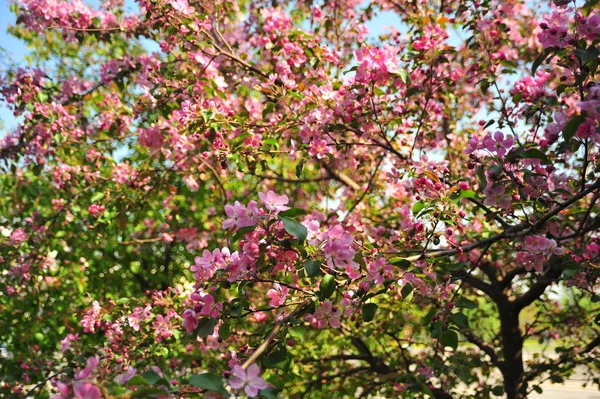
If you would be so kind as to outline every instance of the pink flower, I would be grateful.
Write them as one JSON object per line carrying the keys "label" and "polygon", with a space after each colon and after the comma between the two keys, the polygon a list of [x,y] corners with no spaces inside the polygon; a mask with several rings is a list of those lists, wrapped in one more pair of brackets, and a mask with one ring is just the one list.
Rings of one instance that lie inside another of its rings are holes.
{"label": "pink flower", "polygon": [[106,208],[103,205],[93,204],[88,207],[88,211],[92,216],[97,217],[102,211],[103,213]]}
{"label": "pink flower", "polygon": [[507,135],[505,139],[503,132],[497,131],[493,135],[489,134],[484,138],[483,143],[483,147],[489,151],[493,153],[495,152],[498,156],[504,156],[507,152],[512,146],[514,142],[513,136]]}
{"label": "pink flower", "polygon": [[91,383],[83,381],[78,381],[73,385],[73,389],[75,398],[80,399],[101,399],[101,394],[100,389],[95,385]]}
{"label": "pink flower", "polygon": [[285,205],[290,201],[286,195],[277,196],[273,191],[270,190],[265,193],[259,193],[260,200],[265,206],[268,210],[277,213],[288,210],[290,208]]}
{"label": "pink flower", "polygon": [[317,309],[314,315],[309,315],[308,320],[314,326],[321,329],[327,327],[328,325],[334,328],[338,328],[341,327],[340,316],[341,318],[341,309],[334,307],[330,301],[327,300],[321,303],[321,307]]}
{"label": "pink flower", "polygon": [[471,154],[476,151],[479,147],[479,141],[477,136],[472,136],[469,141],[467,147],[463,152],[465,154]]}
{"label": "pink flower", "polygon": [[116,382],[121,385],[125,385],[129,380],[135,376],[137,372],[136,368],[130,366],[125,373],[117,375],[114,380]]}
{"label": "pink flower", "polygon": [[492,206],[507,209],[505,208],[510,208],[512,199],[510,195],[506,193],[506,188],[503,186],[498,184],[494,185],[489,184],[483,191],[484,195],[487,195],[483,203],[487,206]]}
{"label": "pink flower", "polygon": [[275,307],[283,305],[289,290],[288,288],[277,283],[275,283],[273,289],[270,289],[267,293],[267,295],[270,299],[269,306]]}
{"label": "pink flower", "polygon": [[188,15],[193,14],[194,10],[189,4],[187,0],[172,0],[170,3],[174,10],[178,11],[179,12],[184,15]]}
{"label": "pink flower", "polygon": [[228,229],[232,227],[238,227],[240,228],[252,226],[256,224],[256,217],[259,213],[258,205],[255,201],[251,201],[246,207],[238,202],[240,201],[235,201],[234,205],[229,204],[225,205],[225,210],[227,217],[222,224],[222,229]]}
{"label": "pink flower", "polygon": [[10,236],[9,240],[9,244],[13,245],[18,244],[26,240],[27,239],[27,235],[24,230],[25,229],[19,228],[14,230]]}
{"label": "pink flower", "polygon": [[229,380],[229,383],[232,388],[237,390],[244,388],[244,390],[249,397],[256,397],[260,390],[267,388],[269,385],[263,378],[259,376],[260,372],[260,369],[258,365],[254,363],[245,370],[239,365],[234,365],[232,369],[232,376]]}
{"label": "pink flower", "polygon": [[76,374],[75,377],[78,380],[80,380],[88,378],[91,373],[95,370],[99,363],[99,357],[96,356],[88,358],[87,363],[87,367],[83,370]]}

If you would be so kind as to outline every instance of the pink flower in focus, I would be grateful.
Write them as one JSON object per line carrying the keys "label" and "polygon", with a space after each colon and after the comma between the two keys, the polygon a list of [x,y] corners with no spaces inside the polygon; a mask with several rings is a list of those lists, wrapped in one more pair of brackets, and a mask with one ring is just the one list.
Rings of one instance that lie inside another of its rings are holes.
{"label": "pink flower in focus", "polygon": [[232,375],[229,381],[230,386],[236,390],[244,388],[244,390],[249,397],[256,397],[260,390],[267,388],[270,385],[260,376],[260,369],[258,365],[254,363],[245,370],[239,365],[234,365],[232,369]]}
{"label": "pink flower in focus", "polygon": [[268,210],[277,213],[283,211],[289,210],[289,207],[285,206],[289,201],[288,197],[285,195],[278,196],[272,191],[270,190],[265,193],[259,193],[260,200],[265,206]]}
{"label": "pink flower in focus", "polygon": [[283,305],[289,290],[288,288],[277,283],[275,283],[274,288],[269,290],[266,296],[270,298],[269,306],[275,307]]}

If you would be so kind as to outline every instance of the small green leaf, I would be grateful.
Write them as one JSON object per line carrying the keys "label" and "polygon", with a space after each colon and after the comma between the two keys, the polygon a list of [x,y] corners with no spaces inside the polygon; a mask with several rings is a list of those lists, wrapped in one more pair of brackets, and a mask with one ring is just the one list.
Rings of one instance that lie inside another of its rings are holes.
{"label": "small green leaf", "polygon": [[291,208],[287,210],[279,213],[280,218],[281,217],[288,217],[290,218],[302,215],[306,215],[307,211],[303,209],[297,208]]}
{"label": "small green leaf", "polygon": [[425,203],[421,201],[417,201],[413,206],[412,213],[415,215],[425,207]]}
{"label": "small green leaf", "polygon": [[300,178],[304,169],[305,161],[303,158],[297,165],[295,169],[295,174],[298,179]]}
{"label": "small green leaf", "polygon": [[369,322],[373,320],[375,315],[378,308],[377,304],[371,303],[367,303],[369,304],[364,304],[362,308],[362,313],[363,319],[365,322]]}
{"label": "small green leaf", "polygon": [[271,386],[260,391],[260,396],[261,396],[268,399],[276,399],[278,396],[277,390]]}
{"label": "small green leaf", "polygon": [[471,190],[461,190],[460,195],[461,198],[475,198],[477,195],[475,191]]}
{"label": "small green leaf", "polygon": [[130,379],[127,383],[127,386],[133,386],[148,385],[148,383],[145,378],[140,375],[136,375]]}
{"label": "small green leaf", "polygon": [[404,258],[400,257],[394,257],[389,260],[389,263],[393,265],[404,269],[409,267],[409,266],[413,263],[408,260]]}
{"label": "small green leaf", "polygon": [[451,330],[447,330],[442,333],[442,334],[439,341],[445,347],[450,347],[454,350],[456,350],[458,346],[458,335],[455,331]]}
{"label": "small green leaf", "polygon": [[149,384],[155,384],[156,382],[162,378],[157,372],[150,370],[141,374],[141,375],[148,383]]}
{"label": "small green leaf", "polygon": [[305,240],[307,236],[307,230],[305,226],[295,220],[285,217],[280,217],[280,219],[283,223],[285,231],[294,237],[296,237],[301,243]]}
{"label": "small green leaf", "polygon": [[467,316],[462,313],[455,313],[450,316],[450,320],[456,325],[460,327],[467,327],[468,325],[468,320]]}
{"label": "small green leaf", "polygon": [[477,308],[477,306],[475,302],[466,298],[460,298],[456,303],[456,307],[460,308],[473,309]]}
{"label": "small green leaf", "polygon": [[195,330],[196,335],[202,338],[206,338],[209,334],[210,335],[214,333],[214,328],[217,323],[218,319],[206,318],[205,318],[200,320],[198,325]]}
{"label": "small green leaf", "polygon": [[206,389],[210,391],[224,391],[223,381],[221,377],[213,373],[202,373],[204,374],[193,375],[188,378],[188,383],[194,387]]}
{"label": "small green leaf", "polygon": [[321,264],[321,261],[308,260],[303,263],[304,267],[305,270],[308,277],[314,277],[318,276],[321,272],[320,268]]}
{"label": "small green leaf", "polygon": [[167,394],[169,393],[162,389],[155,387],[144,387],[139,389],[132,393],[129,397],[132,398],[144,398],[164,396],[169,395]]}
{"label": "small green leaf", "polygon": [[406,299],[413,293],[413,287],[409,282],[402,287],[401,292],[403,298]]}
{"label": "small green leaf", "polygon": [[563,131],[563,134],[566,141],[570,140],[575,134],[578,128],[585,120],[585,116],[580,114],[573,116],[566,125]]}
{"label": "small green leaf", "polygon": [[323,277],[320,284],[320,288],[319,292],[320,292],[322,298],[325,299],[329,298],[333,294],[337,287],[335,279],[333,275],[328,274]]}

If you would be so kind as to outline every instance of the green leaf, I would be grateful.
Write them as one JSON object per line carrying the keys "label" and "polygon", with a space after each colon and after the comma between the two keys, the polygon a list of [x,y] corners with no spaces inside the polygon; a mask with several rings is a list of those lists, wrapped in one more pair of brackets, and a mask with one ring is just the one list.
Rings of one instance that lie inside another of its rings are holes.
{"label": "green leaf", "polygon": [[211,391],[224,391],[224,387],[222,378],[220,376],[213,373],[202,373],[204,374],[193,375],[188,378],[188,383],[193,386],[198,388],[202,388]]}
{"label": "green leaf", "polygon": [[217,323],[218,319],[206,318],[200,320],[198,325],[194,331],[196,335],[202,338],[206,338],[209,334],[210,335],[214,333],[214,328]]}
{"label": "green leaf", "polygon": [[566,125],[563,131],[563,135],[566,141],[569,141],[575,134],[578,128],[585,120],[585,116],[581,114],[572,117]]}
{"label": "green leaf", "polygon": [[144,387],[139,389],[132,393],[129,397],[132,398],[143,398],[163,396],[169,395],[167,394],[169,393],[164,390],[157,387]]}
{"label": "green leaf", "polygon": [[475,198],[477,195],[475,191],[471,190],[461,190],[460,195],[461,198]]}
{"label": "green leaf", "polygon": [[535,76],[537,70],[541,64],[545,61],[548,56],[554,52],[554,47],[548,47],[535,59],[532,65],[532,76]]}
{"label": "green leaf", "polygon": [[462,313],[455,313],[450,316],[450,320],[456,325],[460,327],[467,327],[468,325],[468,320],[467,316]]}
{"label": "green leaf", "polygon": [[148,383],[145,378],[140,375],[136,375],[130,379],[127,383],[127,386],[133,386],[148,385]]}
{"label": "green leaf", "polygon": [[280,217],[280,219],[283,223],[285,231],[302,242],[306,239],[307,235],[307,230],[305,226],[298,222],[292,219],[285,217]]}
{"label": "green leaf", "polygon": [[159,374],[154,371],[150,370],[141,374],[141,375],[148,383],[149,384],[154,384],[159,380],[162,378]]}
{"label": "green leaf", "polygon": [[475,302],[466,298],[460,298],[456,303],[456,307],[460,308],[473,309],[477,308],[477,306]]}
{"label": "green leaf", "polygon": [[96,192],[91,198],[90,202],[94,203],[104,198],[105,197],[105,193],[103,192]]}
{"label": "green leaf", "polygon": [[297,327],[290,327],[288,330],[289,335],[304,342],[307,336],[307,332],[305,328],[303,327],[295,326]]}
{"label": "green leaf", "polygon": [[402,287],[401,292],[403,298],[406,299],[413,293],[413,287],[409,282]]}
{"label": "green leaf", "polygon": [[314,277],[318,276],[321,272],[320,268],[321,266],[321,261],[308,260],[303,263],[303,265],[305,270],[308,277]]}
{"label": "green leaf", "polygon": [[281,217],[286,217],[290,218],[302,215],[306,215],[307,211],[303,209],[297,208],[291,208],[287,210],[279,213],[280,218]]}
{"label": "green leaf", "polygon": [[406,269],[407,268],[411,265],[412,265],[412,262],[404,258],[400,257],[394,257],[389,260],[389,263],[395,266]]}
{"label": "green leaf", "polygon": [[456,350],[458,346],[458,335],[455,331],[451,330],[447,330],[442,333],[442,334],[439,341],[445,347],[450,347],[454,350]]}
{"label": "green leaf", "polygon": [[260,396],[261,396],[268,399],[275,399],[278,397],[278,393],[276,389],[272,387],[268,387],[260,391]]}
{"label": "green leaf", "polygon": [[408,80],[409,76],[409,75],[408,71],[402,68],[398,68],[398,74],[403,83],[406,84]]}
{"label": "green leaf", "polygon": [[333,294],[337,287],[335,279],[333,275],[328,274],[323,277],[320,284],[320,288],[319,292],[320,292],[322,298],[325,299],[329,298]]}
{"label": "green leaf", "polygon": [[425,207],[425,203],[421,201],[417,201],[413,206],[412,212],[414,216],[415,215]]}
{"label": "green leaf", "polygon": [[301,160],[300,160],[295,169],[295,174],[298,179],[301,177],[304,168],[305,162],[305,160],[303,159]]}
{"label": "green leaf", "polygon": [[231,324],[228,322],[224,322],[219,328],[219,337],[224,340],[225,340],[230,337],[230,336],[232,332],[231,328]]}
{"label": "green leaf", "polygon": [[362,313],[363,319],[365,322],[369,322],[373,320],[375,315],[378,308],[377,304],[371,303],[367,303],[369,304],[364,304],[362,308]]}

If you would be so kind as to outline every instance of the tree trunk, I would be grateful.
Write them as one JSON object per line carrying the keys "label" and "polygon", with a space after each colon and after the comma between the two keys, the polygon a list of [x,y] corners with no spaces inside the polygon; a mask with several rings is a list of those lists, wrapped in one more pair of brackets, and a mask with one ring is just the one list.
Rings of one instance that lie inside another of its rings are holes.
{"label": "tree trunk", "polygon": [[524,399],[526,396],[526,385],[521,384],[524,373],[523,358],[522,354],[523,344],[523,339],[519,323],[519,312],[509,301],[501,301],[504,303],[498,303],[501,325],[501,334],[502,340],[504,361],[501,369],[504,379],[504,386],[507,399]]}

